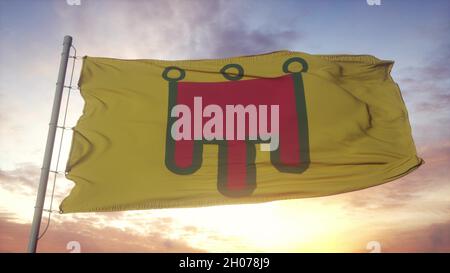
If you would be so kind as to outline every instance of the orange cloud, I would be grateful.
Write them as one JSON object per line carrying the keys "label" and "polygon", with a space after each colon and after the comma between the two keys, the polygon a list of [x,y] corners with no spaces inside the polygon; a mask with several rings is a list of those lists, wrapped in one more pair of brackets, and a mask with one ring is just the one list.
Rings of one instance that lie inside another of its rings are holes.
{"label": "orange cloud", "polygon": [[[81,252],[200,252],[202,251],[190,246],[185,241],[170,239],[163,235],[164,229],[160,232],[154,232],[143,235],[136,235],[132,231],[122,230],[115,228],[96,228],[88,221],[76,221],[78,222],[55,223],[53,222],[47,234],[39,241],[38,252],[70,252],[66,247],[70,241],[76,241],[80,243],[81,248]],[[0,252],[26,252],[27,244],[30,228],[30,224],[22,224],[15,222],[11,215],[5,214],[0,214]]]}
{"label": "orange cloud", "polygon": [[382,240],[382,251],[385,252],[440,252],[445,253],[450,251],[450,221],[442,223],[435,223],[423,228],[408,230],[387,230],[384,235],[381,236]]}

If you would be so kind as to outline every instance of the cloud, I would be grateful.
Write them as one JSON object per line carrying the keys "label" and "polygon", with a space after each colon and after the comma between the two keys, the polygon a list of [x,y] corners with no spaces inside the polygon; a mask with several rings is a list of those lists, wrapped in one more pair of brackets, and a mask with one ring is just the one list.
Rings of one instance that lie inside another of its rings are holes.
{"label": "cloud", "polygon": [[[96,228],[88,221],[69,221],[64,223],[52,223],[50,230],[40,241],[38,251],[41,252],[70,252],[66,248],[68,242],[73,241],[79,242],[81,246],[81,252],[202,252],[202,250],[192,247],[182,240],[177,240],[169,238],[169,234],[163,230],[156,232],[149,232],[143,235],[139,235],[130,230],[122,230],[117,228],[109,227]],[[15,222],[9,214],[0,214],[0,248],[0,252],[25,252],[30,229],[30,224],[23,224]]]}
{"label": "cloud", "polygon": [[450,221],[440,223],[435,223],[423,228],[404,230],[394,230],[396,229],[386,230],[381,236],[382,252],[443,252],[447,253],[450,252]]}
{"label": "cloud", "polygon": [[[228,1],[145,1],[133,2],[132,1],[96,1],[80,7],[77,11],[61,4],[57,7],[61,17],[66,18],[63,25],[66,30],[71,30],[80,43],[81,52],[92,55],[108,55],[125,58],[164,58],[168,59],[191,58],[217,58],[260,53],[283,49],[297,43],[303,36],[298,29],[291,25],[291,20],[280,20],[277,26],[264,21],[252,20],[255,7]],[[99,10],[104,11],[100,15]]]}
{"label": "cloud", "polygon": [[445,93],[439,94],[439,93],[434,96],[433,101],[424,101],[417,104],[415,108],[417,111],[424,112],[428,112],[428,113],[440,110],[443,110],[448,108],[450,104],[450,94],[443,94]]}
{"label": "cloud", "polygon": [[[41,169],[36,165],[32,163],[23,163],[19,164],[16,164],[15,168],[9,170],[1,169],[0,167],[0,188],[9,192],[16,194],[30,197],[34,199],[37,193],[40,176]],[[61,200],[66,194],[67,190],[67,185],[61,184],[63,176],[63,174],[57,174],[58,178],[56,184],[54,195],[54,199]],[[47,198],[51,192],[53,184],[54,173],[49,173],[49,181],[47,187]]]}
{"label": "cloud", "polygon": [[236,25],[227,29],[219,29],[219,31],[214,33],[212,39],[216,40],[217,44],[212,49],[212,54],[215,56],[226,57],[227,54],[229,57],[233,55],[247,55],[273,51],[283,49],[293,41],[298,39],[302,36],[298,32],[291,30],[279,31],[271,33],[260,29],[254,30],[247,30]]}
{"label": "cloud", "polygon": [[6,170],[0,169],[0,187],[6,190],[13,192],[24,194],[30,194],[37,189],[36,187],[39,181],[40,169],[36,165],[29,163],[24,163],[19,165],[18,165],[16,169],[10,170]]}
{"label": "cloud", "polygon": [[446,35],[450,29],[450,23],[437,27],[435,31],[425,35],[437,42],[435,48],[426,54],[421,61],[420,66],[414,66],[407,68],[404,72],[404,77],[400,78],[403,92],[406,98],[411,98],[414,110],[418,112],[433,113],[436,115],[436,111],[442,111],[449,110],[448,106],[450,101],[450,68],[448,64],[450,63],[450,43]]}

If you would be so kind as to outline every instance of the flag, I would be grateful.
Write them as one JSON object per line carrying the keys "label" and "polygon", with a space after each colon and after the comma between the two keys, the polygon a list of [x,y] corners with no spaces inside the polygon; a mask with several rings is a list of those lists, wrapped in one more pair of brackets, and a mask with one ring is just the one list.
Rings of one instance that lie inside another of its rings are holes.
{"label": "flag", "polygon": [[385,183],[406,175],[422,164],[422,159],[417,156],[406,109],[399,88],[389,74],[394,62],[380,60],[370,55],[312,55],[299,52],[280,51],[266,54],[219,59],[169,61],[165,60],[127,60],[93,57],[84,57],[79,86],[85,102],[83,113],[73,130],[73,138],[65,176],[76,184],[60,206],[63,213],[185,207],[253,203],[285,199],[325,196],[363,189]]}

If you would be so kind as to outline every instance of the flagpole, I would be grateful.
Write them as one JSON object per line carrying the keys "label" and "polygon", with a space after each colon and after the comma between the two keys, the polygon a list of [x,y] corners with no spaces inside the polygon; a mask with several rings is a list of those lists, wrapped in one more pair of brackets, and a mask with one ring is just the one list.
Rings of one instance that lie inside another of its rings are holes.
{"label": "flagpole", "polygon": [[39,233],[47,188],[48,179],[50,170],[54,144],[58,124],[58,120],[65,81],[65,77],[69,58],[70,49],[72,45],[72,36],[65,36],[64,39],[59,69],[54,98],[46,145],[43,162],[41,170],[38,190],[33,219],[28,246],[28,252],[32,254],[36,252]]}

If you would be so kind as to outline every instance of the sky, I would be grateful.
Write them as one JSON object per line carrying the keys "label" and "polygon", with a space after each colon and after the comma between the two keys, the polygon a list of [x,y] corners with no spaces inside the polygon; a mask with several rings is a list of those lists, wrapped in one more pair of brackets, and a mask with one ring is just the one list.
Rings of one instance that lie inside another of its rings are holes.
{"label": "sky", "polygon": [[[48,231],[39,242],[38,252],[71,252],[71,242],[78,242],[81,252],[378,252],[450,252],[450,65],[450,0],[381,0],[381,5],[368,5],[366,0],[269,1],[259,0],[198,1],[88,0],[0,0],[0,252],[25,252],[26,248],[46,139],[63,37],[67,34],[73,36],[77,54],[130,59],[191,59],[218,58],[263,53],[285,49],[316,54],[370,54],[382,59],[396,61],[391,75],[400,87],[407,108],[418,153],[426,162],[417,171],[393,182],[364,190],[326,197],[271,202],[261,204],[220,206],[190,209],[168,209],[106,213],[53,214]],[[81,96],[75,90],[71,95],[66,126],[74,126],[83,106]],[[55,210],[74,184],[58,174],[53,206]],[[58,168],[62,172],[67,157],[71,134],[67,131],[62,142],[62,155]],[[79,60],[75,64],[73,86],[78,79],[80,64]],[[47,194],[51,194],[53,178],[51,177]],[[48,220],[44,213],[43,228]],[[48,197],[45,206],[51,206]]]}

